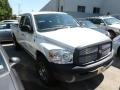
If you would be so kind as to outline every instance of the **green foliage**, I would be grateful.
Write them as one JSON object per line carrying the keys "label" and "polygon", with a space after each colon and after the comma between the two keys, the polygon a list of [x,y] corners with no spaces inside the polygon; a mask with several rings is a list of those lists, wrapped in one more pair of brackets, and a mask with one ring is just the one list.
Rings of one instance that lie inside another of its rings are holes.
{"label": "green foliage", "polygon": [[12,10],[9,4],[8,0],[0,0],[0,21],[6,19],[10,19],[10,18],[12,15]]}

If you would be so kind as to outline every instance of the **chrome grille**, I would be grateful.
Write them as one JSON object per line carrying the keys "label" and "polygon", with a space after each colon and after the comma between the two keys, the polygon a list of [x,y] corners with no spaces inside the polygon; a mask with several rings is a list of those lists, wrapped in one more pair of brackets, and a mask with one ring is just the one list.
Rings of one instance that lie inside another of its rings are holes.
{"label": "chrome grille", "polygon": [[85,65],[96,62],[100,60],[101,60],[101,58],[107,55],[111,52],[112,48],[112,43],[110,42],[106,42],[108,43],[105,43],[98,45],[93,46],[82,49],[78,48],[75,49],[73,57],[74,64],[81,65]]}
{"label": "chrome grille", "polygon": [[99,50],[100,55],[101,53],[101,57],[103,57],[107,55],[111,50],[111,44],[110,43],[104,44],[98,47],[101,48]]}

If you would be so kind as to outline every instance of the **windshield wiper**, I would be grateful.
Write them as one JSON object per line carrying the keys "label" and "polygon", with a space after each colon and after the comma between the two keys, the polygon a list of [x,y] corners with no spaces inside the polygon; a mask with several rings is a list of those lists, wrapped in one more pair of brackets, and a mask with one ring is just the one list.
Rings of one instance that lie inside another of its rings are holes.
{"label": "windshield wiper", "polygon": [[48,28],[42,29],[39,31],[43,32],[50,31],[54,31],[59,29],[68,28],[72,28],[76,26],[68,25],[56,25],[56,26]]}
{"label": "windshield wiper", "polygon": [[42,29],[41,28],[40,32],[53,31],[60,29],[65,28],[64,26],[56,26],[58,27],[54,27]]}

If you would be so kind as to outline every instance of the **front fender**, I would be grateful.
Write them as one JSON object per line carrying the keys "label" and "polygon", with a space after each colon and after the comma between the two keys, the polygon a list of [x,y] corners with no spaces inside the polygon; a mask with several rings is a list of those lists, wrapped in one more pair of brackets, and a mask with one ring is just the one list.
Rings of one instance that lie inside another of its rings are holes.
{"label": "front fender", "polygon": [[120,33],[119,29],[114,27],[110,27],[107,29],[113,31],[118,35]]}
{"label": "front fender", "polygon": [[45,55],[48,60],[48,54],[49,50],[58,49],[64,49],[60,47],[53,44],[47,43],[40,43],[37,50],[40,51],[43,55],[44,53],[44,57]]}

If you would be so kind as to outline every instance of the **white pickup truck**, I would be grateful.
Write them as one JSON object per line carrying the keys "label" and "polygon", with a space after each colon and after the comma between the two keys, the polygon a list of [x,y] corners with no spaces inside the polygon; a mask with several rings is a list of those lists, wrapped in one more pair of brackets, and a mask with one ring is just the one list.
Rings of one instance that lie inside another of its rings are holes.
{"label": "white pickup truck", "polygon": [[65,13],[61,12],[41,12],[35,13],[31,12],[33,13],[28,13],[21,15],[21,19],[20,22],[19,27],[13,27],[13,37],[15,45],[16,48],[23,47],[36,61],[36,69],[38,72],[41,81],[42,81],[46,84],[50,84],[55,80],[59,80],[70,83],[81,80],[84,80],[99,74],[106,70],[112,63],[113,52],[112,47],[112,43],[110,38],[103,34],[91,29],[85,28],[80,27],[78,23],[73,18],[73,17]]}

